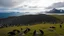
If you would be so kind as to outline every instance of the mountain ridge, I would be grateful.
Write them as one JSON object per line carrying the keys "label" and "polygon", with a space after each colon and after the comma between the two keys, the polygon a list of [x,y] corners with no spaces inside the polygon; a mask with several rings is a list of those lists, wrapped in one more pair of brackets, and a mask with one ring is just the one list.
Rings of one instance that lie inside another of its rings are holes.
{"label": "mountain ridge", "polygon": [[53,9],[47,12],[48,13],[64,13],[64,10],[60,9],[53,8]]}

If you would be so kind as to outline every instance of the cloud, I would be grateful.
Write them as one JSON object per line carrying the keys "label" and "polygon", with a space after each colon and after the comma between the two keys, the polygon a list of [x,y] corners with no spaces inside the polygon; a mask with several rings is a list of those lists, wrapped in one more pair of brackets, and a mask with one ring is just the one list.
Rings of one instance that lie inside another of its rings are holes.
{"label": "cloud", "polygon": [[[14,11],[17,12],[15,11],[20,12],[38,12],[44,10],[45,7],[49,6],[54,3],[56,2],[63,1],[61,0],[0,0],[0,11],[4,12],[2,11],[6,12],[4,11],[8,12],[6,11],[10,12],[8,11]],[[53,2],[52,3],[52,1],[53,1]]]}
{"label": "cloud", "polygon": [[23,3],[23,2],[27,0],[0,0],[0,7],[13,7]]}
{"label": "cloud", "polygon": [[61,8],[64,7],[64,2],[56,2],[58,3],[54,3],[50,6],[45,9],[57,8]]}
{"label": "cloud", "polygon": [[37,12],[41,10],[37,8],[39,7],[35,6],[34,5],[37,0],[29,0],[31,1],[27,0],[5,0],[7,1],[3,0],[0,0],[0,12],[15,12],[13,11],[18,12]]}

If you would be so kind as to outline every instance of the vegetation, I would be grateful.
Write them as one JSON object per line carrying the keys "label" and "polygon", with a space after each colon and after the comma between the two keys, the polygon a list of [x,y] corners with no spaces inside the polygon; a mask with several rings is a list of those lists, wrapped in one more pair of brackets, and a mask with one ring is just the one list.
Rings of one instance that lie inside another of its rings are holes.
{"label": "vegetation", "polygon": [[[63,35],[64,36],[64,24],[61,25],[63,25],[61,29],[59,24],[51,24],[47,23],[45,24],[38,24],[34,25],[22,26],[15,26],[11,27],[3,28],[0,29],[0,36],[8,36],[8,34],[7,33],[15,29],[20,30],[22,32],[21,28],[23,28],[24,31],[27,27],[31,29],[32,30],[25,35],[26,36],[32,36],[35,29],[38,33],[40,28],[42,30],[44,31],[44,36],[59,36]],[[53,30],[55,31],[49,31],[50,26],[54,26],[57,27]],[[19,34],[15,35],[18,36],[18,35]]]}
{"label": "vegetation", "polygon": [[64,15],[52,15],[52,16],[57,18],[64,22]]}

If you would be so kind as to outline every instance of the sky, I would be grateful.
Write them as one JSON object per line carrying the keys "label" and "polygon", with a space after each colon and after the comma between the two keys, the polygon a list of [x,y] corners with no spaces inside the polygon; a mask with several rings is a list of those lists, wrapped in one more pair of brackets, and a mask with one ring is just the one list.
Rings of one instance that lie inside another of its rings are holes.
{"label": "sky", "polygon": [[0,0],[0,12],[32,12],[30,13],[37,12],[46,11],[46,10],[54,8],[64,9],[64,0]]}

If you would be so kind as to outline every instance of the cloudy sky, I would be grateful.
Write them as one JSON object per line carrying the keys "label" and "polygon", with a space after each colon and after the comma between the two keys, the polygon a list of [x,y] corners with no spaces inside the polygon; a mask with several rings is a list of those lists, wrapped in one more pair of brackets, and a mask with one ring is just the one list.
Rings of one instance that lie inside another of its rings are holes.
{"label": "cloudy sky", "polygon": [[64,7],[64,0],[0,0],[0,12],[6,12],[4,11],[9,12],[38,12],[43,11],[54,8],[59,8],[63,9]]}

